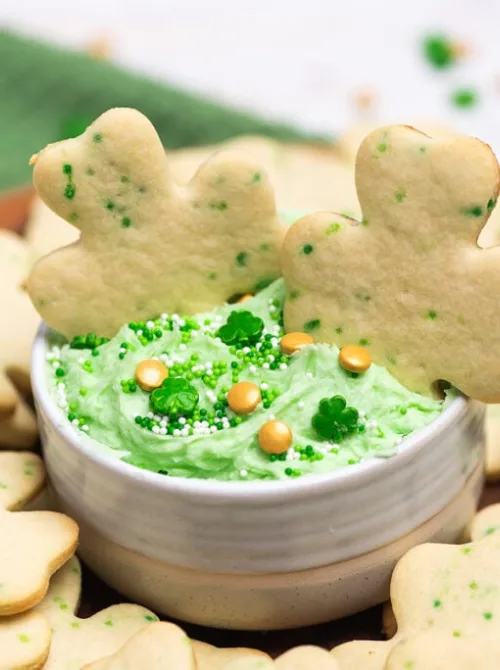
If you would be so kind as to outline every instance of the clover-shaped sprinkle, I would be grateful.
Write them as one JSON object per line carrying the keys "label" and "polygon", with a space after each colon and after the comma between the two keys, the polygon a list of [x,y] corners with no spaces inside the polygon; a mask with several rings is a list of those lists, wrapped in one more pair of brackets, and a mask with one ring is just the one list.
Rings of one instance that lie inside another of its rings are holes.
{"label": "clover-shaped sprinkle", "polygon": [[226,323],[219,329],[217,334],[226,345],[234,345],[239,343],[244,344],[248,343],[252,344],[258,341],[262,333],[264,327],[264,323],[262,319],[253,315],[251,312],[242,310],[231,312]]}
{"label": "clover-shaped sprinkle", "polygon": [[325,398],[320,401],[319,406],[319,411],[312,418],[311,423],[316,432],[324,439],[336,442],[341,442],[345,436],[353,432],[357,429],[359,414],[355,408],[347,406],[345,398],[339,395],[329,398]]}
{"label": "clover-shaped sprinkle", "polygon": [[150,397],[151,408],[156,413],[174,418],[181,416],[189,416],[194,412],[199,400],[199,394],[195,387],[189,383],[185,378],[174,377],[165,379],[161,387],[153,391]]}

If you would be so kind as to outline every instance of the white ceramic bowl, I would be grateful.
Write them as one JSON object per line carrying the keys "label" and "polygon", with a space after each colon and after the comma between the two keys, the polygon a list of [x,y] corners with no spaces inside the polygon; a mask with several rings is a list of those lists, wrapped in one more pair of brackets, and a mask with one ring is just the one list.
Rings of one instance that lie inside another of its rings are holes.
{"label": "white ceramic bowl", "polygon": [[484,440],[484,406],[461,397],[455,399],[435,422],[404,441],[397,455],[389,459],[372,460],[324,475],[313,475],[285,482],[224,482],[171,478],[141,470],[98,452],[75,432],[49,394],[46,364],[46,327],[42,326],[35,341],[32,366],[33,388],[39,416],[46,463],[52,483],[63,508],[86,528],[113,545],[166,565],[212,574],[241,575],[283,574],[329,566],[372,552],[409,534],[443,510],[459,493],[482,459]]}
{"label": "white ceramic bowl", "polygon": [[142,470],[97,452],[76,433],[49,394],[46,370],[46,329],[42,327],[35,342],[33,360],[33,385],[41,426],[46,462],[52,482],[61,500],[77,512],[77,518],[116,544],[169,564],[216,572],[262,573],[295,571],[328,565],[366,553],[406,535],[439,512],[456,496],[482,457],[484,407],[459,396],[432,425],[405,440],[399,454],[389,459],[372,460],[324,475],[314,475],[286,482],[224,482],[166,477]]}

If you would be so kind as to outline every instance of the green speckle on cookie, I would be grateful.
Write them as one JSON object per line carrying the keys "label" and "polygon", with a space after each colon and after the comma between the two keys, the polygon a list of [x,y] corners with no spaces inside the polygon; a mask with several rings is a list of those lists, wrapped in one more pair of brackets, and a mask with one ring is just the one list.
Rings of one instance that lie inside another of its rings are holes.
{"label": "green speckle on cookie", "polygon": [[124,228],[129,228],[131,225],[131,219],[128,217],[123,217],[121,221],[121,226]]}
{"label": "green speckle on cookie", "polygon": [[493,619],[493,613],[486,611],[488,612],[483,612],[483,618],[487,621],[489,621]]}
{"label": "green speckle on cookie", "polygon": [[487,536],[492,534],[496,532],[499,529],[496,527],[490,527],[485,530],[484,535]]}
{"label": "green speckle on cookie", "polygon": [[462,548],[462,553],[465,555],[470,555],[468,554],[472,553],[472,547],[468,546]]}
{"label": "green speckle on cookie", "polygon": [[77,629],[80,627],[80,623],[75,621],[76,622],[72,622],[71,625],[72,628]]}
{"label": "green speckle on cookie", "polygon": [[0,482],[0,490],[6,490],[8,487],[8,485],[2,482]]}
{"label": "green speckle on cookie", "polygon": [[478,585],[476,581],[473,581],[469,583],[469,589],[473,590],[477,590],[478,586]]}
{"label": "green speckle on cookie", "polygon": [[405,198],[406,200],[407,195],[406,191],[402,190],[398,191],[396,191],[395,196],[395,202],[398,204],[404,202]]}
{"label": "green speckle on cookie", "polygon": [[80,569],[78,565],[74,565],[71,570],[74,574],[80,574]]}
{"label": "green speckle on cookie", "polygon": [[70,223],[74,223],[77,222],[79,218],[79,214],[75,212],[73,212],[68,216],[68,220]]}
{"label": "green speckle on cookie", "polygon": [[63,167],[63,173],[67,175],[72,175],[72,166],[69,164],[64,164]]}
{"label": "green speckle on cookie", "polygon": [[267,243],[264,243],[259,246],[260,251],[265,252],[269,251],[271,249],[271,245]]}
{"label": "green speckle on cookie", "polygon": [[302,248],[302,253],[306,255],[307,255],[311,254],[314,248],[313,245],[309,244],[305,244]]}
{"label": "green speckle on cookie", "polygon": [[457,630],[455,630],[452,635],[456,638],[460,638],[461,636],[461,632]]}
{"label": "green speckle on cookie", "polygon": [[122,175],[120,178],[120,182],[123,183],[128,183],[129,181],[129,177],[125,175]]}
{"label": "green speckle on cookie", "polygon": [[472,217],[478,217],[482,216],[483,212],[483,210],[481,206],[477,205],[473,205],[471,206],[462,208],[461,211],[464,215]]}
{"label": "green speckle on cookie", "polygon": [[465,317],[462,315],[458,315],[457,320],[460,325],[465,325]]}
{"label": "green speckle on cookie", "polygon": [[267,278],[261,278],[254,286],[254,291],[257,292],[261,291],[268,287],[273,281],[273,279]]}
{"label": "green speckle on cookie", "polygon": [[149,622],[153,622],[158,621],[158,617],[153,615],[145,615],[145,620]]}
{"label": "green speckle on cookie", "polygon": [[330,224],[326,227],[325,233],[328,237],[329,236],[338,232],[341,230],[342,226],[340,223],[335,222]]}
{"label": "green speckle on cookie", "polygon": [[442,604],[441,600],[437,599],[436,598],[433,602],[433,608],[437,609],[441,608]]}
{"label": "green speckle on cookie", "polygon": [[368,219],[367,218],[363,218],[361,221],[361,226],[367,227],[369,223]]}
{"label": "green speckle on cookie", "polygon": [[142,194],[146,193],[147,191],[147,190],[146,186],[139,186],[137,189],[138,192]]}
{"label": "green speckle on cookie", "polygon": [[414,662],[410,660],[404,662],[403,670],[414,670]]}
{"label": "green speckle on cookie", "polygon": [[427,147],[423,146],[422,145],[419,149],[420,153],[422,153],[422,154],[426,153],[427,149]]}
{"label": "green speckle on cookie", "polygon": [[109,627],[113,626],[113,621],[109,618],[104,621],[104,625]]}
{"label": "green speckle on cookie", "polygon": [[215,280],[217,277],[217,273],[213,272],[210,272],[208,276],[208,279],[211,280]]}
{"label": "green speckle on cookie", "polygon": [[288,298],[292,301],[297,299],[300,295],[300,293],[297,289],[293,289],[295,290],[290,291]]}
{"label": "green speckle on cookie", "polygon": [[306,332],[310,332],[320,327],[321,323],[320,319],[313,319],[304,323],[304,331]]}
{"label": "green speckle on cookie", "polygon": [[472,89],[466,88],[461,88],[453,92],[451,96],[451,102],[457,107],[464,109],[470,109],[475,106],[478,102],[478,96],[476,92]]}
{"label": "green speckle on cookie", "polygon": [[86,174],[89,176],[94,176],[95,174],[95,170],[93,168],[89,167],[86,170]]}
{"label": "green speckle on cookie", "polygon": [[365,338],[361,338],[359,341],[359,345],[362,346],[368,346],[370,343],[369,339]]}
{"label": "green speckle on cookie", "polygon": [[253,175],[252,179],[252,183],[257,184],[261,182],[262,176],[260,172],[255,172]]}
{"label": "green speckle on cookie", "polygon": [[395,356],[389,354],[387,355],[386,356],[386,360],[387,360],[389,364],[394,365],[394,366],[397,365],[397,360],[395,357]]}
{"label": "green speckle on cookie", "polygon": [[242,251],[237,254],[236,258],[236,262],[239,266],[243,267],[247,265],[248,256],[247,252]]}
{"label": "green speckle on cookie", "polygon": [[228,209],[228,204],[227,202],[222,200],[214,203],[210,203],[209,207],[211,208],[209,209],[220,211],[224,211]]}
{"label": "green speckle on cookie", "polygon": [[429,310],[426,315],[426,318],[429,320],[436,320],[438,316],[437,312],[434,310]]}
{"label": "green speckle on cookie", "polygon": [[34,476],[34,471],[29,469],[25,469],[23,472],[24,475],[29,477]]}
{"label": "green speckle on cookie", "polygon": [[18,638],[21,643],[27,643],[31,641],[31,638],[26,634],[22,633],[18,635]]}
{"label": "green speckle on cookie", "polygon": [[389,147],[388,146],[387,142],[380,142],[377,146],[377,151],[380,153],[386,153]]}
{"label": "green speckle on cookie", "polygon": [[335,332],[338,336],[339,335],[343,334],[343,328],[341,327],[337,327],[335,328]]}
{"label": "green speckle on cookie", "polygon": [[437,69],[446,69],[455,63],[456,58],[452,43],[447,37],[440,35],[432,35],[425,38],[423,42],[423,49],[424,55],[429,64]]}
{"label": "green speckle on cookie", "polygon": [[496,199],[490,199],[487,204],[487,210],[490,211],[495,207],[496,203]]}
{"label": "green speckle on cookie", "polygon": [[115,208],[115,204],[113,201],[109,200],[108,199],[105,203],[105,208],[110,211],[113,211]]}
{"label": "green speckle on cookie", "polygon": [[93,137],[93,141],[96,143],[98,143],[102,142],[103,138],[102,134],[100,133],[94,133]]}
{"label": "green speckle on cookie", "polygon": [[369,302],[371,301],[371,297],[369,294],[365,293],[357,293],[355,297],[360,300],[364,302]]}
{"label": "green speckle on cookie", "polygon": [[70,183],[68,183],[65,187],[64,193],[64,197],[70,200],[74,198],[76,191],[76,189],[74,185]]}

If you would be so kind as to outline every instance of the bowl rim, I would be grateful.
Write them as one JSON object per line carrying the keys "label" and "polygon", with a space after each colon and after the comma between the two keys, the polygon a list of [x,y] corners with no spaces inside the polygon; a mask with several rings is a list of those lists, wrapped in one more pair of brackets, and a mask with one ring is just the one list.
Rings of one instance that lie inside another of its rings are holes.
{"label": "bowl rim", "polygon": [[261,502],[277,502],[288,496],[298,499],[309,498],[313,487],[316,495],[321,495],[334,489],[339,492],[346,489],[364,485],[382,472],[387,476],[413,461],[427,445],[463,415],[474,401],[461,394],[452,400],[449,406],[432,422],[403,440],[404,447],[390,458],[373,458],[366,461],[326,473],[309,474],[305,477],[284,481],[255,480],[245,481],[223,481],[193,478],[169,477],[143,469],[93,449],[91,444],[79,439],[78,435],[66,419],[50,393],[46,371],[47,336],[52,330],[43,321],[36,334],[33,345],[31,373],[33,393],[37,406],[42,408],[49,421],[64,439],[65,444],[98,467],[133,482],[147,484],[152,493],[157,491],[203,499],[217,497],[222,501],[234,499]]}

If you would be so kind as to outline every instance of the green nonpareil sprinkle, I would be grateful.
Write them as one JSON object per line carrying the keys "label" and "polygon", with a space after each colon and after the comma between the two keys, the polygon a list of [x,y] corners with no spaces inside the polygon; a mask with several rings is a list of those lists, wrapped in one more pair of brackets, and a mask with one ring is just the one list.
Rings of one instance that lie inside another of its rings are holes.
{"label": "green nonpareil sprinkle", "polygon": [[304,331],[306,332],[310,332],[320,327],[321,323],[320,319],[313,319],[304,323]]}
{"label": "green nonpareil sprinkle", "polygon": [[76,193],[76,188],[73,182],[72,166],[69,164],[63,164],[62,170],[64,175],[66,175],[67,181],[64,191],[64,197],[70,200],[73,199]]}
{"label": "green nonpareil sprinkle", "polygon": [[477,92],[472,89],[466,88],[462,88],[453,92],[451,96],[451,102],[457,107],[463,109],[470,109],[474,107],[479,101]]}
{"label": "green nonpareil sprinkle", "polygon": [[236,264],[242,267],[246,266],[248,258],[248,253],[243,251],[238,253],[236,257]]}
{"label": "green nonpareil sprinkle", "polygon": [[478,205],[472,205],[472,206],[461,208],[461,212],[467,216],[474,217],[478,217],[482,216],[483,212],[482,206]]}
{"label": "green nonpareil sprinkle", "polygon": [[453,65],[456,61],[455,51],[454,51],[452,42],[448,37],[441,35],[430,35],[423,40],[423,53],[428,63],[436,69],[446,69]]}
{"label": "green nonpareil sprinkle", "polygon": [[227,202],[222,200],[223,201],[214,202],[209,205],[210,209],[220,211],[224,211],[228,209],[228,204]]}

